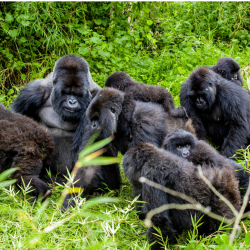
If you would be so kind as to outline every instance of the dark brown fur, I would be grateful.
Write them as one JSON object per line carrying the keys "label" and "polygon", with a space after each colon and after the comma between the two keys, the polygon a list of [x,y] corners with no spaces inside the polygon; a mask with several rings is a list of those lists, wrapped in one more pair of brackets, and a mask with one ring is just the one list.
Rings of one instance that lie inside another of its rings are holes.
{"label": "dark brown fur", "polygon": [[126,93],[131,99],[144,102],[150,102],[157,103],[163,106],[164,110],[172,116],[184,118],[188,118],[185,109],[181,107],[175,108],[174,103],[173,97],[171,95],[167,90],[160,86],[143,84],[135,81],[127,74],[124,72],[115,72],[107,78],[105,83],[105,87],[109,87],[114,88]]}
{"label": "dark brown fur", "polygon": [[[190,145],[190,150],[189,155],[185,158],[196,166],[201,165],[210,167],[214,168],[218,168],[231,170],[239,181],[239,190],[242,198],[243,198],[247,190],[249,183],[249,173],[245,171],[244,167],[230,159],[227,158],[219,154],[214,148],[204,141],[198,140],[190,133],[188,133],[182,130],[178,129],[178,130],[172,132],[167,135],[163,143],[163,148],[181,157],[178,153],[178,148],[177,150],[178,145]],[[250,204],[248,204],[244,212],[250,211]]]}
{"label": "dark brown fur", "polygon": [[26,186],[30,183],[32,191],[30,194],[36,197],[40,194],[44,195],[50,193],[50,189],[48,185],[40,179],[40,174],[44,164],[50,161],[53,149],[53,143],[51,138],[45,130],[33,120],[25,116],[18,114],[6,109],[1,103],[0,106],[0,172],[10,168],[16,167],[20,168],[14,172],[13,177],[17,180],[16,184],[22,186],[23,186],[22,178]]}
{"label": "dark brown fur", "polygon": [[[195,165],[163,149],[160,149],[149,143],[142,143],[128,150],[124,157],[123,162],[124,171],[128,178],[132,183],[137,195],[141,193],[141,200],[147,202],[142,204],[141,211],[145,213],[162,205],[174,203],[181,204],[188,203],[181,199],[159,190],[146,184],[140,184],[138,178],[143,176],[166,187],[185,194],[200,203],[205,207],[210,206],[212,212],[230,219],[234,217],[233,213],[227,205],[215,195],[205,182],[201,178]],[[191,214],[193,217],[196,213],[196,221],[202,216],[201,212],[193,210],[183,210],[173,209],[162,212],[156,215],[152,218],[153,224],[161,229],[164,241],[168,236],[170,244],[175,242],[175,237],[185,229],[192,229]],[[240,194],[238,188],[238,182],[233,172],[229,169],[211,168],[202,164],[201,166],[204,174],[215,188],[232,203],[236,210],[240,210]],[[220,222],[205,215],[201,220],[202,224],[199,228],[199,234],[210,234],[218,229]],[[158,234],[153,228],[149,228],[149,239],[150,243],[157,242],[159,238],[154,234]],[[152,249],[160,249],[160,245],[156,243],[152,245]]]}

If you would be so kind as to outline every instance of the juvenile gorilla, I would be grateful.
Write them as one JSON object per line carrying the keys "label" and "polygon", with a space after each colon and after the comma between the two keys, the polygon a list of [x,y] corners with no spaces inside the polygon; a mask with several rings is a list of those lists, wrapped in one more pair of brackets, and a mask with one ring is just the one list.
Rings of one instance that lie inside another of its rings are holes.
{"label": "juvenile gorilla", "polygon": [[[247,190],[249,183],[249,179],[250,175],[245,171],[244,167],[236,163],[232,160],[225,157],[217,153],[215,149],[205,142],[197,139],[190,133],[180,129],[176,129],[178,130],[173,131],[167,135],[163,143],[163,148],[170,152],[188,160],[188,161],[193,163],[195,166],[200,165],[211,167],[230,169],[234,172],[236,176],[239,181],[239,190],[242,198],[243,198]],[[248,204],[244,212],[250,211],[250,204]]]}
{"label": "juvenile gorilla", "polygon": [[[110,190],[119,190],[121,181],[119,166],[116,162],[115,164],[103,165],[97,165],[79,168],[74,179],[73,186],[83,188],[82,196],[94,195],[94,192],[103,193]],[[99,131],[92,130],[90,120],[82,119],[77,129],[76,133],[80,134],[81,133],[77,130],[84,129],[84,134],[82,138],[78,138],[74,137],[74,140],[78,140],[75,143],[76,147],[73,151],[74,154],[72,166],[74,166],[77,160],[79,153],[85,148],[89,141],[89,140],[93,140],[94,133]],[[112,143],[110,143],[104,147],[104,153],[100,156],[117,157],[117,150],[113,147]],[[69,201],[71,197],[77,198],[79,194],[68,194],[63,202],[63,206],[66,210],[69,206],[76,205],[74,200]],[[102,134],[97,137],[95,141],[99,141],[106,138]]]}
{"label": "juvenile gorilla", "polygon": [[159,104],[149,102],[147,103],[133,100],[121,91],[111,88],[106,88],[99,91],[88,107],[87,114],[91,122],[91,127],[93,131],[100,129],[102,138],[106,138],[114,134],[115,138],[112,142],[116,149],[123,154],[130,148],[142,142],[150,142],[155,145],[160,147],[166,134],[172,130],[180,127],[194,133],[194,131],[191,120],[182,119],[169,116],[164,110],[162,106]]}
{"label": "juvenile gorilla", "polygon": [[51,138],[44,129],[31,119],[6,109],[1,103],[0,106],[0,173],[10,168],[18,167],[19,169],[15,171],[12,177],[17,180],[16,184],[23,187],[23,180],[26,187],[30,183],[32,192],[28,193],[36,198],[41,194],[45,200],[51,193],[49,186],[39,178],[43,167],[43,166],[50,161],[53,149],[53,142]]}
{"label": "juvenile gorilla", "polygon": [[175,117],[185,118],[188,119],[185,109],[182,107],[175,108],[173,98],[170,93],[161,86],[149,85],[137,82],[132,79],[129,75],[124,72],[115,72],[107,78],[105,83],[105,87],[109,87],[117,89],[123,92],[132,99],[138,101],[147,102],[151,102],[161,104],[166,112],[172,116]]}
{"label": "juvenile gorilla", "polygon": [[204,66],[203,68],[199,68],[192,72],[188,79],[183,84],[180,95],[181,104],[186,110],[188,114],[193,120],[197,136],[200,139],[204,139],[206,136],[209,137],[214,145],[218,146],[221,154],[227,157],[231,157],[237,149],[246,147],[249,143],[250,121],[250,102],[248,92],[241,87],[235,84],[231,84],[225,79],[208,68]]}
{"label": "juvenile gorilla", "polygon": [[[211,208],[211,211],[229,219],[234,217],[233,213],[227,205],[215,195],[205,182],[201,178],[196,167],[191,163],[163,149],[158,148],[150,143],[141,143],[135,147],[128,150],[123,159],[123,166],[126,175],[137,191],[137,195],[141,193],[141,200],[147,202],[142,204],[141,210],[146,213],[151,210],[159,207],[165,204],[184,204],[188,202],[176,196],[171,195],[144,183],[139,185],[138,177],[142,176],[148,179],[171,189],[185,194],[204,206]],[[200,211],[171,209],[153,216],[152,221],[155,226],[160,228],[165,242],[167,236],[171,245],[175,242],[175,238],[185,229],[192,229],[191,214],[198,221],[203,214]],[[237,211],[240,209],[240,196],[238,188],[238,182],[235,177],[233,172],[229,169],[210,168],[206,166],[201,165],[203,173],[217,190],[230,201]],[[210,234],[218,229],[220,222],[205,215],[200,222],[203,223],[199,228],[199,234]],[[161,249],[158,241],[157,232],[151,227],[148,232],[149,239],[150,243],[157,241],[152,245],[151,249]]]}
{"label": "juvenile gorilla", "polygon": [[[53,159],[51,165],[47,167],[51,169],[53,181],[57,177],[57,182],[62,183],[64,179],[63,175],[67,175],[66,167],[70,169],[72,161],[71,148],[73,135],[79,123],[81,117],[84,116],[86,110],[90,102],[91,98],[90,92],[99,88],[93,81],[90,74],[89,67],[86,61],[79,57],[74,55],[68,55],[59,59],[56,63],[52,73],[51,73],[44,79],[36,80],[30,83],[22,90],[20,94],[14,102],[12,108],[15,112],[20,113],[32,118],[42,124],[53,137],[55,148],[53,154]],[[47,175],[48,181],[51,179]],[[44,174],[46,175],[46,170]]]}
{"label": "juvenile gorilla", "polygon": [[228,57],[223,57],[218,60],[217,64],[209,68],[220,75],[224,78],[230,81],[231,81],[237,85],[242,87],[243,85],[243,80],[240,74],[240,67],[238,63],[233,59]]}

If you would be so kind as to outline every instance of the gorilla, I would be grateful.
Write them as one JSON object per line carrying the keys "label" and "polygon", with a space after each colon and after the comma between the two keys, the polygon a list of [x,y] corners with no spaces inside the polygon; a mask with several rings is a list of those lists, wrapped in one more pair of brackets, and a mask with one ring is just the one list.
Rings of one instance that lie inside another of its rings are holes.
{"label": "gorilla", "polygon": [[[50,168],[52,175],[52,180],[56,180],[57,182],[61,183],[65,180],[64,175],[67,175],[66,166],[70,170],[72,159],[71,150],[72,138],[82,116],[84,116],[91,99],[91,93],[100,88],[93,81],[90,74],[89,67],[86,61],[79,57],[74,55],[68,55],[59,59],[56,63],[52,72],[44,79],[35,80],[27,85],[13,103],[12,108],[15,112],[25,115],[34,119],[47,129],[47,130],[53,137],[55,146],[52,159],[51,165],[47,167]],[[45,170],[44,174],[49,181],[51,181]]]}
{"label": "gorilla", "polygon": [[102,138],[106,138],[114,134],[115,138],[112,142],[116,149],[123,154],[130,148],[142,142],[149,142],[160,147],[162,144],[163,140],[167,133],[179,127],[186,129],[190,132],[194,132],[194,130],[191,119],[186,120],[186,119],[172,117],[168,115],[160,104],[150,102],[146,103],[134,100],[119,90],[107,87],[107,88],[100,90],[92,100],[87,110],[87,117],[90,119],[92,131],[100,129]]}
{"label": "gorilla", "polygon": [[7,110],[0,102],[0,173],[10,168],[18,167],[18,170],[15,171],[12,177],[16,179],[16,184],[21,187],[30,185],[32,190],[29,194],[36,197],[30,200],[33,201],[37,198],[39,194],[43,196],[44,199],[52,194],[49,187],[45,182],[40,179],[42,169],[50,160],[52,156],[53,146],[53,141],[49,134],[33,120],[23,115],[17,114],[10,110]]}
{"label": "gorilla", "polygon": [[220,75],[224,78],[236,84],[237,85],[242,87],[243,85],[243,80],[240,74],[240,67],[238,63],[233,59],[228,57],[223,57],[218,60],[217,64],[209,68],[212,70],[216,73]]}
{"label": "gorilla", "polygon": [[[79,168],[74,179],[72,187],[79,187],[83,189],[82,196],[87,196],[92,195],[97,192],[99,193],[103,193],[110,190],[120,190],[121,179],[119,166],[116,162],[115,164],[103,165],[98,165],[83,167]],[[76,146],[73,150],[73,159],[72,166],[74,166],[77,160],[79,154],[89,143],[96,136],[95,133],[100,132],[92,129],[90,120],[86,119],[81,119],[80,123],[76,131],[76,134],[80,134],[79,130],[83,129],[85,131],[81,140],[75,136],[72,143]],[[117,157],[117,151],[111,143],[105,146],[104,153],[100,156],[111,157]],[[70,206],[75,206],[75,200],[69,200],[73,197],[78,199],[78,193],[74,194],[68,194],[65,199],[63,203],[63,209],[66,210]],[[99,141],[106,138],[104,134],[100,134],[95,141]],[[76,143],[74,140],[77,140]]]}
{"label": "gorilla", "polygon": [[[181,129],[178,129],[168,134],[164,140],[162,147],[166,150],[193,163],[195,166],[200,165],[206,165],[210,167],[217,168],[221,168],[230,169],[234,172],[236,176],[239,181],[239,190],[242,198],[243,198],[247,190],[249,184],[249,180],[250,174],[245,171],[244,167],[237,163],[232,160],[225,157],[216,152],[216,150],[207,143],[203,141],[196,139],[193,134],[190,133]],[[250,211],[250,204],[248,204],[244,212]],[[250,201],[250,195],[249,198]]]}
{"label": "gorilla", "polygon": [[[233,218],[234,214],[230,209],[220,198],[216,196],[206,183],[202,179],[199,174],[198,168],[186,160],[163,149],[159,148],[149,143],[144,142],[128,150],[124,156],[123,161],[124,172],[133,185],[136,194],[141,194],[141,200],[145,202],[141,205],[140,210],[145,213],[151,210],[159,207],[165,204],[186,204],[186,201],[176,196],[164,192],[145,183],[140,183],[138,178],[142,176],[166,187],[184,194],[206,207],[210,207],[212,212],[229,219]],[[175,243],[175,238],[185,229],[193,229],[191,215],[198,220],[204,215],[200,222],[201,224],[198,229],[200,234],[209,234],[217,230],[221,222],[213,219],[199,211],[193,210],[184,210],[173,209],[166,210],[153,216],[152,221],[155,226],[160,228],[165,242],[167,236],[170,244]],[[241,202],[238,187],[238,182],[234,174],[230,169],[222,168],[211,168],[211,167],[201,165],[203,173],[217,190],[231,202],[235,209],[239,211]],[[155,242],[150,249],[160,249],[159,238],[155,229],[151,227],[148,232],[149,242]]]}
{"label": "gorilla", "polygon": [[201,67],[192,72],[188,79],[183,84],[180,94],[181,105],[185,108],[188,114],[193,120],[193,124],[195,128],[198,139],[205,139],[206,136],[210,138],[212,143],[219,148],[221,154],[227,157],[233,156],[236,150],[240,148],[244,148],[249,144],[250,120],[250,102],[248,92],[241,87],[235,84],[229,84],[229,81],[225,79],[208,68],[206,67]]}
{"label": "gorilla", "polygon": [[105,83],[105,87],[109,87],[117,89],[123,92],[132,99],[137,101],[158,103],[162,105],[165,111],[174,117],[179,117],[188,119],[185,109],[182,107],[175,108],[173,98],[170,93],[161,86],[149,85],[137,82],[132,79],[129,75],[124,72],[115,72],[107,78]]}

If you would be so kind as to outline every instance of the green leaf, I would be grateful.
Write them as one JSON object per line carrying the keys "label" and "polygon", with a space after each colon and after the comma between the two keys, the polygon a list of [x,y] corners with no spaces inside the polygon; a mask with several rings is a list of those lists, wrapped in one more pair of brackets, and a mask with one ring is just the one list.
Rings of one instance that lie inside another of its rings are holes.
{"label": "green leaf", "polygon": [[185,74],[185,71],[180,67],[176,68],[178,69],[179,73],[184,74]]}
{"label": "green leaf", "polygon": [[78,160],[78,164],[79,162],[82,167],[88,166],[101,165],[106,165],[113,164],[118,162],[118,158],[110,157],[97,157],[92,159],[88,161],[87,162],[86,158],[85,158]]}
{"label": "green leaf", "polygon": [[89,48],[85,48],[81,47],[78,49],[79,53],[79,54],[83,55],[87,54],[90,50]]}
{"label": "green leaf", "polygon": [[108,143],[112,141],[113,138],[112,137],[108,137],[108,138],[102,140],[95,143],[95,144],[85,147],[83,151],[81,151],[79,155],[79,159],[81,159],[81,158],[86,156],[99,149],[103,147],[108,144]]}
{"label": "green leaf", "polygon": [[17,29],[13,29],[15,30],[9,30],[9,33],[11,37],[15,38],[17,35]]}
{"label": "green leaf", "polygon": [[15,180],[9,180],[1,182],[0,183],[0,187],[4,187],[9,186],[15,183],[17,181]]}
{"label": "green leaf", "polygon": [[12,90],[11,88],[8,92],[8,95],[12,95],[14,92],[13,88]]}
{"label": "green leaf", "polygon": [[20,23],[24,26],[29,26],[30,22],[28,21],[23,21]]}
{"label": "green leaf", "polygon": [[19,168],[11,168],[5,171],[0,174],[0,182],[4,180],[17,170]]}
{"label": "green leaf", "polygon": [[153,21],[151,20],[147,20],[147,24],[150,25],[154,24],[153,23]]}
{"label": "green leaf", "polygon": [[250,232],[247,232],[246,236],[245,234],[245,244],[248,246],[250,246]]}
{"label": "green leaf", "polygon": [[3,29],[8,30],[9,30],[9,26],[8,23],[2,23],[2,25],[1,25]]}
{"label": "green leaf", "polygon": [[98,19],[93,21],[98,25],[101,25],[102,24],[102,20]]}
{"label": "green leaf", "polygon": [[25,80],[26,79],[26,75],[24,74],[22,74],[21,77],[22,80]]}
{"label": "green leaf", "polygon": [[6,22],[12,22],[14,20],[13,16],[9,13],[7,13],[5,19]]}

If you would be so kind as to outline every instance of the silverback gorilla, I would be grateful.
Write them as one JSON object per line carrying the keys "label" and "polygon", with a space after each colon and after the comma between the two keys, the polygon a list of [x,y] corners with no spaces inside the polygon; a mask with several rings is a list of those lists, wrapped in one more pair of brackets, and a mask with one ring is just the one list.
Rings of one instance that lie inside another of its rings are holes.
{"label": "silverback gorilla", "polygon": [[86,110],[91,99],[91,92],[99,88],[93,80],[90,74],[89,67],[86,61],[79,57],[74,55],[68,55],[59,59],[56,63],[52,72],[44,79],[36,80],[30,83],[22,90],[20,94],[14,102],[12,108],[15,112],[23,114],[34,119],[44,126],[53,137],[55,148],[53,152],[53,159],[50,166],[53,181],[57,176],[57,182],[62,183],[64,179],[63,175],[67,175],[66,166],[70,170],[72,161],[71,148],[73,135],[77,127],[81,117],[84,116]]}
{"label": "silverback gorilla", "polygon": [[123,92],[132,99],[137,101],[157,103],[162,105],[164,109],[170,116],[188,119],[185,109],[182,107],[175,107],[173,98],[169,92],[161,86],[149,85],[137,82],[132,79],[129,75],[124,72],[115,72],[107,78],[105,83],[105,87],[109,87],[117,89]]}
{"label": "silverback gorilla", "polygon": [[[124,156],[123,161],[124,171],[134,188],[136,194],[141,194],[141,200],[145,202],[141,207],[141,211],[146,213],[151,210],[159,207],[165,204],[185,204],[187,202],[180,198],[164,192],[156,188],[150,186],[145,183],[140,184],[138,178],[142,176],[171,189],[185,194],[204,206],[211,208],[211,211],[229,219],[234,217],[233,213],[228,206],[220,198],[216,196],[206,183],[201,179],[196,166],[186,160],[171,153],[163,149],[158,148],[150,143],[141,143],[135,147],[130,148]],[[175,238],[185,229],[193,229],[191,217],[196,215],[196,220],[199,220],[203,214],[200,211],[171,209],[172,210],[166,210],[153,216],[152,221],[155,226],[160,228],[165,242],[167,236],[170,244],[175,243]],[[235,209],[239,211],[240,207],[240,194],[238,188],[238,182],[233,173],[230,169],[221,168],[213,168],[201,165],[203,173],[217,190],[231,202]],[[204,215],[200,222],[199,230],[199,234],[209,234],[217,230],[221,222]],[[148,233],[150,243],[156,242],[152,245],[151,249],[160,249],[159,238],[155,229],[150,227]]]}
{"label": "silverback gorilla", "polygon": [[49,186],[40,179],[43,166],[50,161],[53,149],[53,141],[49,134],[33,120],[23,115],[17,114],[10,110],[8,110],[0,103],[0,173],[7,169],[16,167],[20,168],[15,171],[12,177],[17,180],[16,184],[23,187],[23,181],[26,187],[30,182],[31,190],[34,190],[28,194],[36,197],[37,198],[40,193],[44,199],[51,194]]}
{"label": "silverback gorilla", "polygon": [[227,157],[233,156],[237,149],[244,148],[248,145],[250,134],[250,101],[248,92],[241,87],[235,84],[231,84],[225,79],[211,70],[207,67],[199,68],[192,72],[188,79],[183,84],[180,95],[181,104],[186,110],[188,114],[193,120],[198,138],[203,139],[207,136],[219,149],[221,154]]}
{"label": "silverback gorilla", "polygon": [[[245,171],[244,167],[237,163],[232,160],[225,157],[216,152],[216,150],[207,143],[203,141],[197,139],[190,133],[181,129],[176,129],[178,130],[173,131],[167,135],[163,143],[163,148],[168,151],[192,162],[195,166],[200,165],[219,168],[231,169],[235,174],[239,181],[239,190],[242,198],[243,198],[247,190],[249,183],[249,173]],[[250,211],[250,204],[248,204],[244,212]]]}
{"label": "silverback gorilla", "polygon": [[237,85],[241,86],[242,88],[243,84],[243,80],[240,74],[240,67],[238,63],[233,59],[228,57],[223,57],[218,60],[217,64],[209,68],[220,75],[224,78],[232,82]]}

